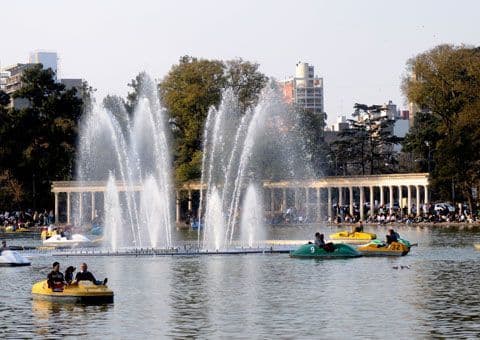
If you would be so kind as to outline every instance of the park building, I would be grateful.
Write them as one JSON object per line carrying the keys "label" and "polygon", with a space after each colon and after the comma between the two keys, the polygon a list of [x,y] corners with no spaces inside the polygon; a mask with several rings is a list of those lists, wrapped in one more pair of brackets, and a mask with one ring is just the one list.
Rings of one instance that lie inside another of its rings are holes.
{"label": "park building", "polygon": [[284,98],[287,103],[296,105],[296,106],[320,115],[322,115],[324,120],[326,119],[326,114],[324,110],[324,87],[323,78],[319,77],[315,74],[314,66],[303,62],[298,62],[296,65],[295,76],[279,82]]}

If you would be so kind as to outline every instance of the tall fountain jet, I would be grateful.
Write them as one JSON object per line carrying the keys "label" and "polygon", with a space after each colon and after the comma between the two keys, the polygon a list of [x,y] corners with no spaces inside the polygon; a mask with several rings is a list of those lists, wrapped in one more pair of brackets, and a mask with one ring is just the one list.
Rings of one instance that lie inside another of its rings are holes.
{"label": "tall fountain jet", "polygon": [[[243,206],[249,206],[252,200],[262,209],[260,189],[245,192],[249,183],[260,182],[264,179],[278,177],[296,178],[299,173],[297,169],[302,168],[304,173],[309,173],[310,164],[304,162],[306,158],[301,151],[303,141],[296,135],[298,115],[285,103],[281,94],[274,84],[270,83],[263,90],[255,107],[242,112],[237,97],[232,90],[225,90],[220,107],[210,109],[204,131],[204,143],[201,184],[206,187],[205,194],[201,193],[200,215],[204,220],[204,230],[201,245],[204,250],[213,251],[227,248],[231,246],[235,237],[239,234],[239,225],[241,235],[251,234],[244,240],[253,245],[253,238],[266,233],[257,231],[263,229],[263,218],[258,217],[249,219],[252,225],[239,223],[242,198],[246,193]],[[249,231],[242,230],[247,227]]]}
{"label": "tall fountain jet", "polygon": [[[108,181],[107,190],[104,197],[105,213],[104,219],[105,229],[105,245],[111,248],[134,247],[155,247],[172,248],[171,230],[173,226],[173,192],[170,154],[167,129],[167,117],[158,97],[156,84],[145,74],[141,82],[139,97],[132,117],[127,113],[123,105],[105,107],[97,105],[85,116],[81,125],[77,163],[77,176],[79,181]],[[81,221],[82,215],[76,219]]]}

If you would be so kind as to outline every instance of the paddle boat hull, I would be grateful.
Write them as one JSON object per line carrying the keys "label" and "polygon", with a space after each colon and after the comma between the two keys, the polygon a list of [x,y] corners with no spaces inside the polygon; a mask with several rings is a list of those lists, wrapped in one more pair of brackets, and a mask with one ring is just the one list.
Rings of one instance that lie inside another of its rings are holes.
{"label": "paddle boat hull", "polygon": [[88,304],[98,304],[113,303],[114,297],[114,292],[105,285],[95,285],[89,281],[81,281],[77,284],[71,285],[67,285],[60,289],[56,289],[55,291],[48,287],[47,279],[34,284],[32,288],[32,294],[35,299],[39,299],[52,301]]}
{"label": "paddle boat hull", "polygon": [[326,259],[343,258],[360,257],[361,253],[357,251],[354,247],[347,244],[333,244],[333,251],[328,251],[313,244],[304,244],[296,250],[290,252],[290,257],[297,258],[319,258]]}
{"label": "paddle boat hull", "polygon": [[365,245],[361,246],[357,248],[360,253],[365,256],[404,256],[408,254],[410,250],[410,247],[408,247],[404,244],[400,242],[393,242],[389,245],[379,240],[375,240]]}
{"label": "paddle boat hull", "polygon": [[329,236],[330,240],[335,243],[361,244],[364,244],[369,242],[372,240],[376,239],[376,234],[372,233],[362,232],[355,232],[343,231],[338,233],[330,234]]}
{"label": "paddle boat hull", "polygon": [[80,247],[89,247],[94,246],[94,243],[88,238],[82,235],[78,234],[74,234],[69,238],[56,234],[50,237],[43,241],[43,245],[47,247],[63,248]]}
{"label": "paddle boat hull", "polygon": [[3,250],[0,255],[0,267],[15,267],[26,266],[30,266],[31,263],[17,252],[16,251],[8,250]]}

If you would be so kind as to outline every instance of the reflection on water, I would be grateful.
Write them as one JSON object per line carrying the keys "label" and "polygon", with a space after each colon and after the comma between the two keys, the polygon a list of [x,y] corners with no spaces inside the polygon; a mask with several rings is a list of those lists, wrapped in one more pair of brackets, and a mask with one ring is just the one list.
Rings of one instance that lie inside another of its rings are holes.
{"label": "reflection on water", "polygon": [[[399,232],[409,240],[420,243],[408,256],[399,258],[363,258],[326,261],[290,259],[286,254],[191,257],[156,257],[143,258],[125,257],[53,258],[49,256],[34,256],[32,268],[0,268],[0,338],[27,338],[31,337],[56,338],[64,336],[130,338],[146,337],[237,338],[271,338],[276,337],[329,338],[362,337],[367,338],[408,337],[480,337],[480,284],[478,278],[480,253],[473,249],[472,244],[480,241],[479,228],[402,227]],[[108,276],[110,284],[115,293],[115,303],[111,305],[89,306],[32,300],[30,290],[33,283],[45,277],[53,260],[59,260],[64,268],[85,261],[98,277]],[[307,239],[317,230],[327,233],[338,231],[336,227],[282,227],[270,229],[270,237],[280,239]],[[370,228],[383,238],[386,228]],[[393,269],[406,264],[410,269]]]}

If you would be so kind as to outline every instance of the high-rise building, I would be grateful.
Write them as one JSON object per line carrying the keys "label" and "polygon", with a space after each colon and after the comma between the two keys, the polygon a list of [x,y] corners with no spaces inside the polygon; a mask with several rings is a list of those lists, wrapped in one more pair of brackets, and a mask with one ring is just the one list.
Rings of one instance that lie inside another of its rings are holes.
{"label": "high-rise building", "polygon": [[303,62],[298,62],[296,65],[296,69],[295,76],[279,83],[282,88],[284,97],[286,101],[304,109],[308,110],[323,116],[326,120],[326,114],[324,110],[323,78],[316,76],[314,70],[314,66]]}
{"label": "high-rise building", "polygon": [[29,62],[32,63],[37,64],[41,64],[43,65],[43,69],[47,69],[50,68],[55,74],[55,79],[57,78],[58,68],[58,57],[56,52],[35,51],[30,53]]}

